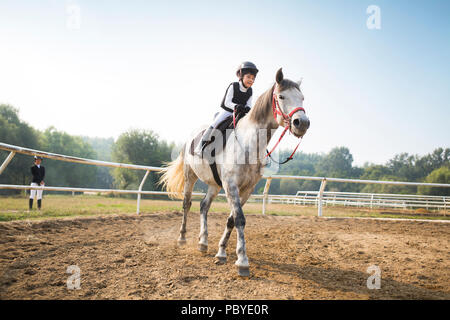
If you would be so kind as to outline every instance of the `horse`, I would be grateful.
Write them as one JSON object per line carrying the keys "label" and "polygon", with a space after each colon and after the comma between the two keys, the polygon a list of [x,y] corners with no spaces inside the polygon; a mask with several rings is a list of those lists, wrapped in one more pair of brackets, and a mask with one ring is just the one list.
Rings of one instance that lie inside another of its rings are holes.
{"label": "horse", "polygon": [[300,88],[301,80],[297,82],[285,79],[281,68],[276,72],[275,83],[260,96],[251,109],[238,123],[228,138],[226,145],[222,148],[221,139],[217,139],[221,132],[215,133],[215,151],[213,159],[217,166],[218,182],[211,169],[211,157],[200,156],[189,152],[193,139],[188,140],[176,159],[166,164],[159,181],[173,198],[183,199],[183,216],[178,241],[179,246],[186,244],[186,226],[187,216],[192,204],[191,198],[195,182],[199,179],[208,185],[207,193],[200,203],[200,230],[198,248],[203,254],[208,248],[207,214],[214,199],[223,187],[231,210],[226,222],[226,226],[220,241],[215,263],[220,264],[226,263],[227,259],[226,249],[229,238],[234,227],[237,231],[237,240],[236,249],[237,259],[235,263],[239,275],[245,277],[250,276],[250,271],[245,242],[244,232],[246,221],[242,207],[246,202],[258,181],[262,178],[264,167],[268,165],[267,152],[267,145],[275,130],[280,126],[284,127],[298,138],[303,137],[310,126],[310,122],[303,107],[304,96]]}

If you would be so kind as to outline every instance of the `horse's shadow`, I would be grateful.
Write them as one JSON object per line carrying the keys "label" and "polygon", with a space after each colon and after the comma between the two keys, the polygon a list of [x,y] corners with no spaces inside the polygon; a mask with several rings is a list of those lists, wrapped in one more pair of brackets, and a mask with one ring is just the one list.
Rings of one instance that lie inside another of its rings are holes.
{"label": "horse's shadow", "polygon": [[[381,285],[380,289],[369,289],[367,286],[367,279],[372,275],[368,273],[350,270],[344,270],[336,268],[323,268],[315,266],[306,266],[268,261],[256,258],[252,258],[253,268],[265,271],[279,273],[303,280],[308,280],[316,283],[319,287],[327,290],[337,292],[335,298],[340,299],[338,291],[345,292],[350,292],[367,296],[371,299],[450,299],[450,293],[429,289],[419,286],[401,282],[388,278],[384,278],[381,273]],[[261,278],[255,277],[254,280],[260,280]]]}

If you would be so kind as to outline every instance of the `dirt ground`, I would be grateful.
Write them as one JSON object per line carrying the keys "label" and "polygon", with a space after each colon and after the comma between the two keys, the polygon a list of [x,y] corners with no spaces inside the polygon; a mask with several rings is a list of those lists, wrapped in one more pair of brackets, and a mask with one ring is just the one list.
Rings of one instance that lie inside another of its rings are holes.
{"label": "dirt ground", "polygon": [[[138,215],[118,215],[0,223],[0,299],[450,299],[450,223],[407,221],[391,221],[348,219],[331,219],[312,217],[247,215],[246,238],[251,274],[250,278],[240,278],[234,265],[235,259],[236,234],[233,230],[228,249],[228,263],[216,266],[214,259],[220,237],[224,230],[227,214],[210,214],[208,218],[209,234],[209,249],[205,255],[197,251],[199,224],[199,213],[190,213],[188,221],[187,246],[179,248],[176,244],[182,214],[174,212]],[[67,289],[67,281],[70,276],[66,271],[70,265],[78,265],[80,272],[80,290]],[[374,274],[366,271],[372,265],[378,266],[381,272],[381,289],[367,289],[367,279]]]}

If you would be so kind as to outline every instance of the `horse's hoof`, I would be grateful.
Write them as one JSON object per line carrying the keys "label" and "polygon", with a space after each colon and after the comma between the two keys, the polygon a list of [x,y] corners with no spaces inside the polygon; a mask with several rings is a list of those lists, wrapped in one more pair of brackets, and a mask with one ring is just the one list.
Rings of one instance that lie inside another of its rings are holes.
{"label": "horse's hoof", "polygon": [[186,239],[178,239],[178,244],[179,246],[183,246],[186,245]]}
{"label": "horse's hoof", "polygon": [[198,244],[198,250],[201,252],[207,252],[208,248],[208,245],[202,244]]}
{"label": "horse's hoof", "polygon": [[227,257],[218,257],[216,256],[215,264],[226,264],[227,260]]}
{"label": "horse's hoof", "polygon": [[250,275],[249,267],[248,266],[246,267],[238,267],[238,272],[239,276],[244,277],[249,277]]}

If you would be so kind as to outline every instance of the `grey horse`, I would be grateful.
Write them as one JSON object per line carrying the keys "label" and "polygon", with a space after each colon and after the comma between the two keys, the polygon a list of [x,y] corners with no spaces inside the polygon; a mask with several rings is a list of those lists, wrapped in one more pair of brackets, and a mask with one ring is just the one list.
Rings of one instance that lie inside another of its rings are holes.
{"label": "grey horse", "polygon": [[[231,133],[224,147],[221,142],[220,132],[215,133],[216,137],[214,145],[214,157],[210,157],[207,147],[202,157],[189,152],[192,141],[191,137],[182,149],[177,159],[167,164],[159,181],[174,198],[183,199],[183,208],[184,212],[178,240],[178,245],[186,244],[186,219],[191,206],[192,193],[195,182],[199,179],[208,185],[208,190],[200,205],[200,229],[198,250],[206,252],[208,247],[207,214],[213,200],[223,187],[231,210],[224,232],[219,243],[219,248],[216,257],[216,263],[225,263],[227,258],[226,249],[229,238],[234,227],[237,231],[237,239],[236,252],[238,258],[235,264],[238,268],[239,276],[250,276],[248,256],[247,258],[244,232],[246,221],[242,208],[262,176],[264,167],[267,165],[266,148],[274,132],[280,125],[297,137],[303,137],[309,127],[310,123],[302,106],[304,97],[300,89],[300,82],[284,79],[281,67],[277,72],[275,78],[277,82],[258,98],[251,110],[237,123],[236,127]],[[215,163],[221,185],[214,176],[210,166],[212,158]]]}

